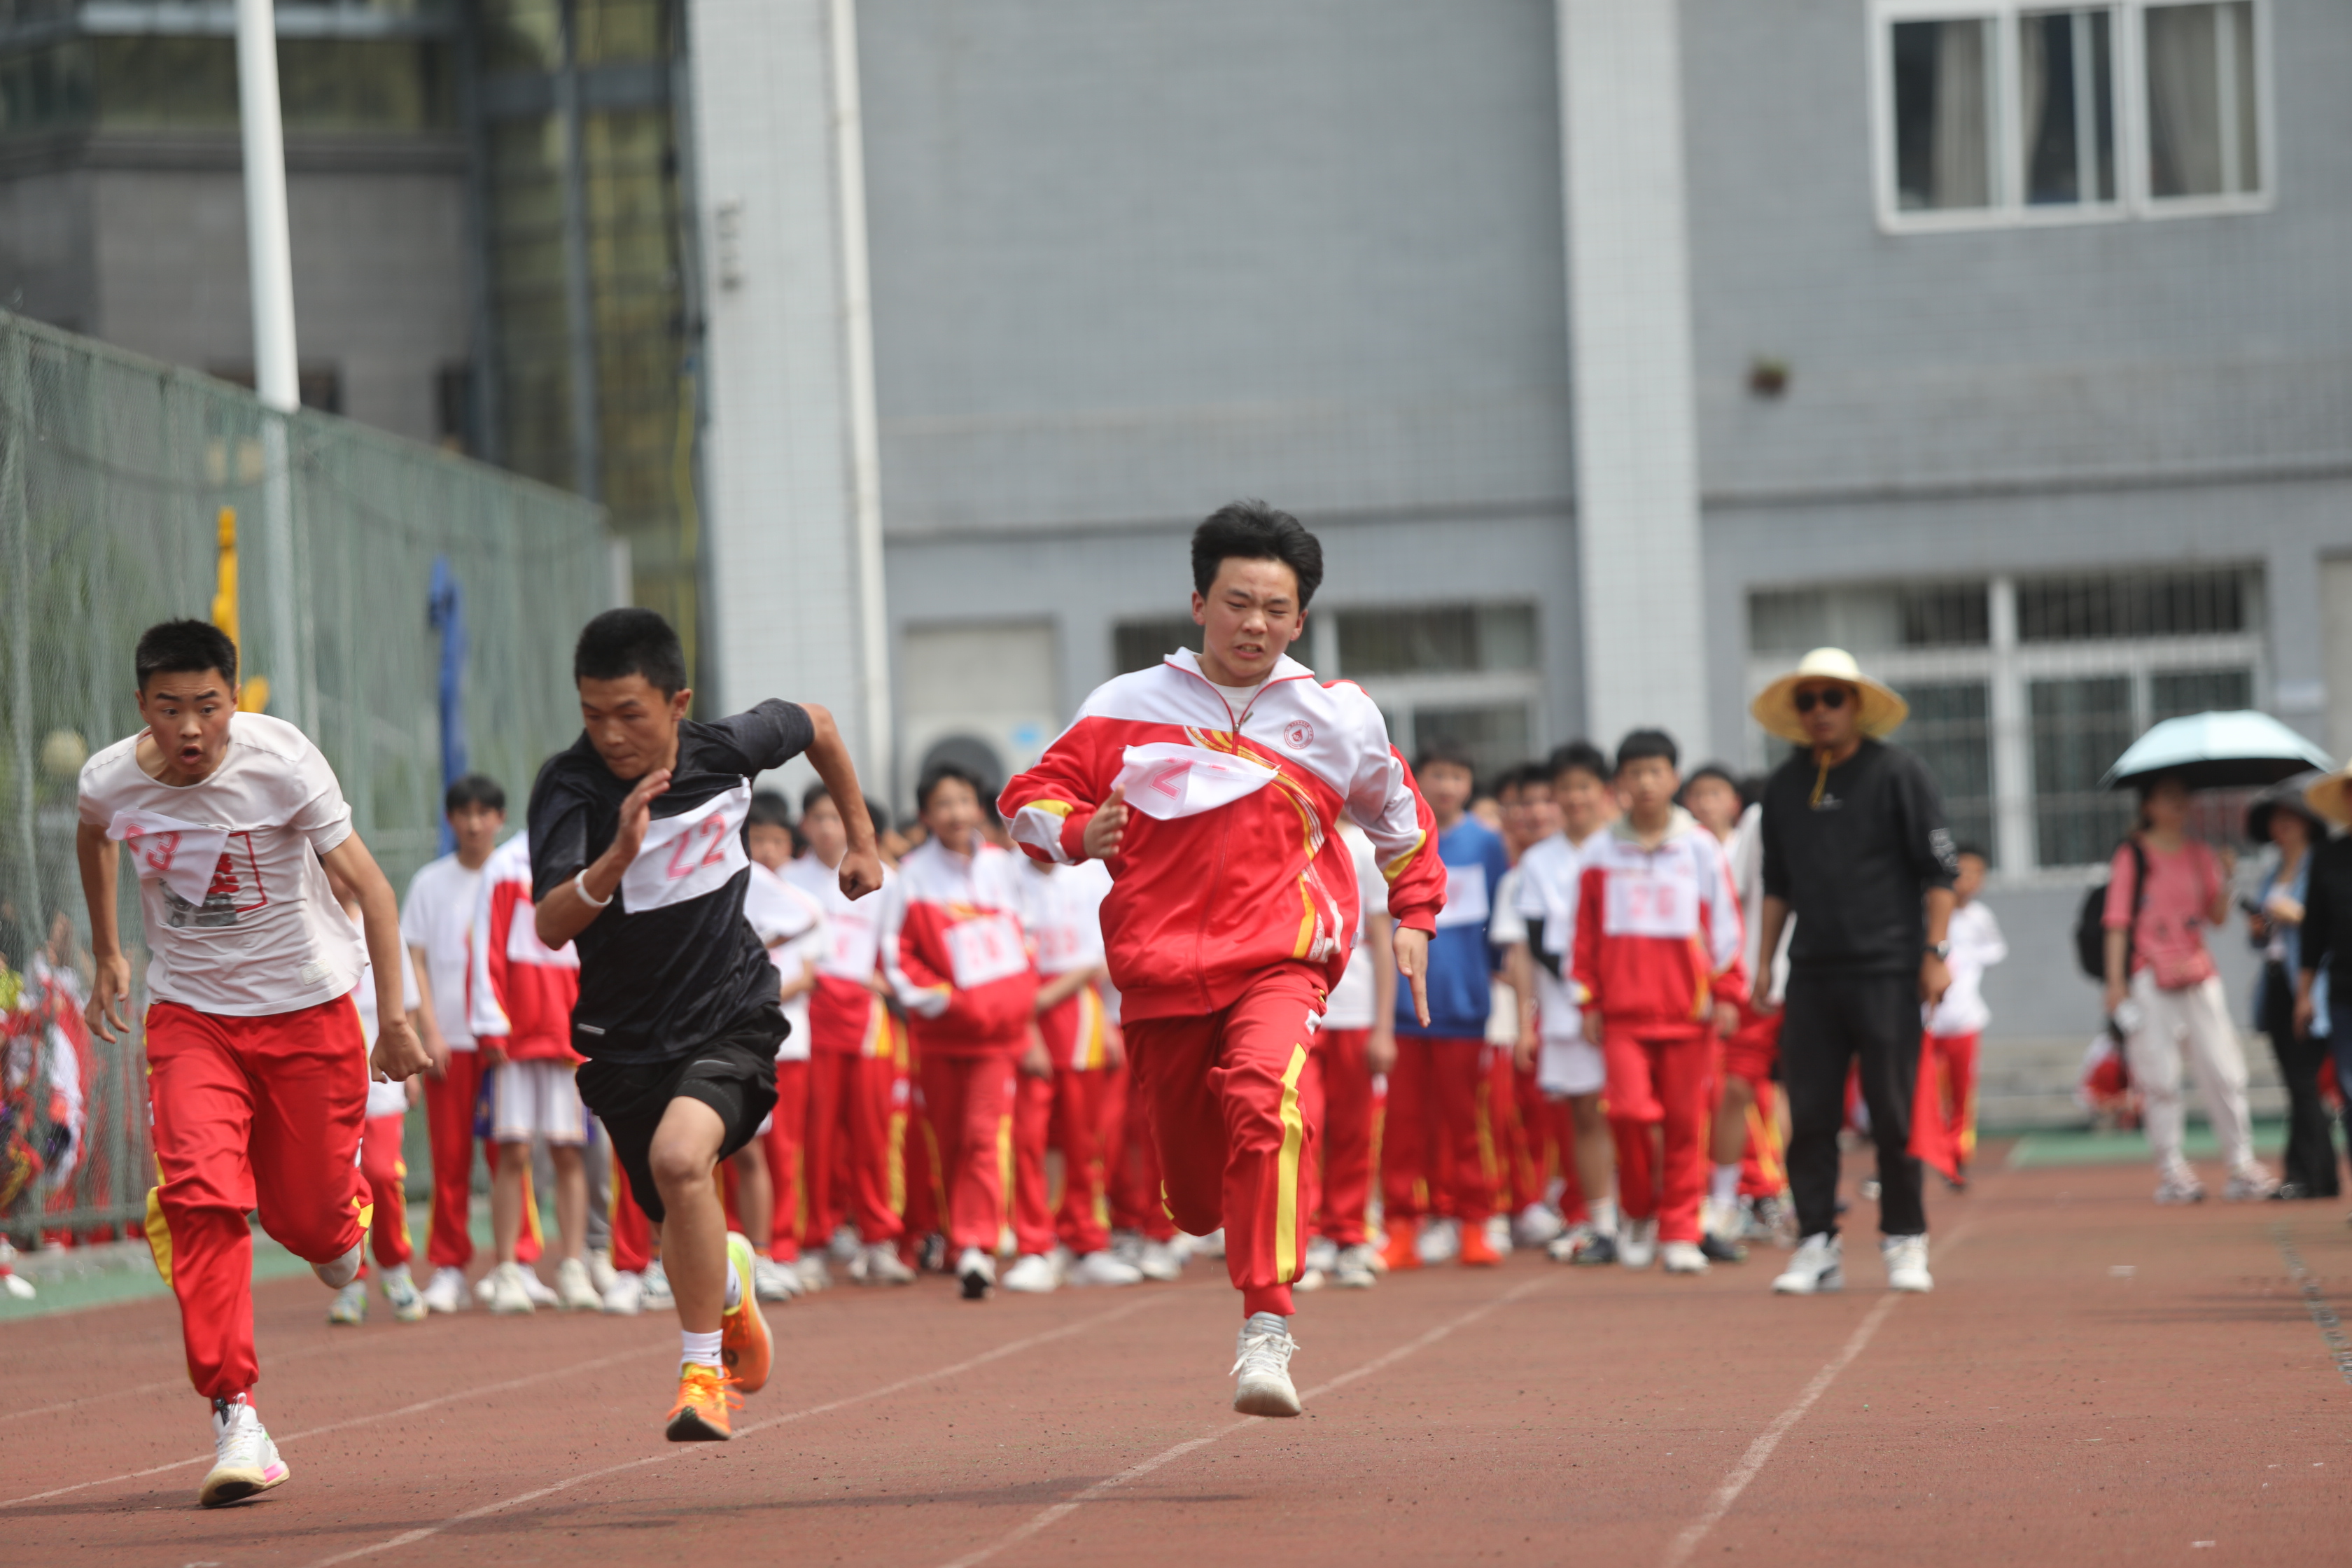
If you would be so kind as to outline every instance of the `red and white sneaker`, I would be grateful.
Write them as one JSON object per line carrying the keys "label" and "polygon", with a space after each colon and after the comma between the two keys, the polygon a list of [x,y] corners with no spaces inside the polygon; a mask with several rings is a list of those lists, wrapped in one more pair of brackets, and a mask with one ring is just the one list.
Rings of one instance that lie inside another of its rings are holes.
{"label": "red and white sneaker", "polygon": [[275,1447],[247,1394],[214,1399],[212,1419],[215,1441],[215,1464],[200,1487],[199,1505],[209,1508],[236,1502],[283,1483],[291,1474]]}

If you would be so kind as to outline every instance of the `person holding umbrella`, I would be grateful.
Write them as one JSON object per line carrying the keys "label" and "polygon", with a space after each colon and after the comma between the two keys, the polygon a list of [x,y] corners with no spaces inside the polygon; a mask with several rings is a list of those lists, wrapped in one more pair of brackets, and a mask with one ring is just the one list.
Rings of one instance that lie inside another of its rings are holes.
{"label": "person holding umbrella", "polygon": [[[2310,854],[2296,958],[2299,973],[2292,1022],[2306,1036],[2318,1034],[2325,1020],[2326,1042],[2332,1048],[2339,1089],[2352,1101],[2352,836],[2322,837]],[[2323,776],[2304,788],[2303,801],[2336,827],[2352,826],[2352,766]]]}
{"label": "person holding umbrella", "polygon": [[[2284,1180],[2273,1196],[2286,1199],[2337,1196],[2339,1185],[2328,1112],[2320,1087],[2320,1075],[2327,1064],[2329,1019],[2315,1010],[2298,1007],[2303,928],[2316,847],[2327,840],[2326,824],[2304,798],[2305,786],[2317,780],[2309,773],[2272,787],[2255,799],[2247,813],[2247,835],[2253,842],[2275,844],[2279,857],[2247,910],[2248,927],[2264,959],[2253,1013],[2254,1026],[2269,1037],[2289,1098],[2289,1124]],[[2316,990],[2327,989],[2324,977]]]}

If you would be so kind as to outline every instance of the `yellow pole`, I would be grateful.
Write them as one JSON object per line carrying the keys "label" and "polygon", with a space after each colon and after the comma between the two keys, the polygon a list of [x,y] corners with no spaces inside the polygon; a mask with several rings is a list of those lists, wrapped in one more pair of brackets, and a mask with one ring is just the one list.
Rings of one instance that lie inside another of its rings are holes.
{"label": "yellow pole", "polygon": [[[215,590],[211,607],[211,619],[242,652],[239,624],[239,586],[236,514],[234,507],[223,506],[217,515],[218,560]],[[239,710],[260,712],[266,709],[269,688],[267,677],[242,675]]]}

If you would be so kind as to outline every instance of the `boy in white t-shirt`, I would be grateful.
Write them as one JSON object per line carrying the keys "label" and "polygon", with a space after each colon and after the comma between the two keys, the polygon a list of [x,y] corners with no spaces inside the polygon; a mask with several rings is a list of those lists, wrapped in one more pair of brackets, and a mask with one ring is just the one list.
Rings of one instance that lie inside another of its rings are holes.
{"label": "boy in white t-shirt", "polygon": [[[146,728],[93,755],[80,772],[77,850],[97,970],[87,1020],[110,1043],[124,1029],[131,978],[117,925],[117,880],[125,841],[141,889],[150,1001],[144,1019],[152,1131],[160,1184],[150,1193],[146,1230],[159,1269],[179,1300],[191,1382],[211,1403],[216,1461],[199,1489],[200,1504],[217,1507],[281,1484],[289,1475],[250,1401],[258,1369],[253,1344],[249,1210],[257,1207],[267,1230],[338,1291],[356,1276],[373,1214],[358,1163],[370,1072],[398,1081],[424,1069],[429,1058],[404,1011],[397,900],[357,834],[331,767],[299,729],[262,714],[239,712],[236,646],[216,626],[184,619],[149,627],[134,650],[137,704]],[[383,1022],[371,1058],[352,994],[370,959]],[[351,886],[362,910],[366,942],[332,897],[329,870]]]}
{"label": "boy in white t-shirt", "polygon": [[1933,1073],[1947,1135],[1956,1163],[1945,1179],[1953,1191],[1964,1190],[1976,1141],[1976,1072],[1979,1036],[1991,1016],[1980,993],[1984,971],[2006,959],[2008,948],[1996,919],[1979,898],[1990,863],[1982,848],[1964,844],[1956,849],[1958,870],[1953,888],[1955,905],[1948,928],[1949,985],[1939,1004],[1926,1011],[1927,1047],[1922,1064],[1923,1079]]}
{"label": "boy in white t-shirt", "polygon": [[829,942],[825,913],[817,900],[782,874],[792,859],[790,810],[782,795],[761,791],[752,798],[747,824],[748,852],[752,864],[744,912],[778,973],[780,999],[790,1030],[776,1054],[777,1101],[761,1134],[730,1160],[740,1226],[761,1251],[754,1262],[755,1290],[763,1300],[788,1301],[803,1292],[803,1282],[794,1267],[799,1255],[798,1218],[805,1185],[803,1163],[811,1052],[809,1005],[820,956]]}

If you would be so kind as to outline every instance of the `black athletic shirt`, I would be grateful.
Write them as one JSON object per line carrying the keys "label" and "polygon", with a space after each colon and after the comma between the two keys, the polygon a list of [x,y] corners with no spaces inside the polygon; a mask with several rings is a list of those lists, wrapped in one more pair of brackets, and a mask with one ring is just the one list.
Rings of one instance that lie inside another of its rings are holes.
{"label": "black athletic shirt", "polygon": [[1824,782],[1812,752],[1801,750],[1769,775],[1762,799],[1763,882],[1766,894],[1786,900],[1798,920],[1790,952],[1792,969],[1854,974],[1901,974],[1917,970],[1926,948],[1925,895],[1930,888],[1952,886],[1958,865],[1937,785],[1922,763],[1905,752],[1865,738],[1853,756],[1829,770]]}
{"label": "black athletic shirt", "polygon": [[[606,1061],[640,1062],[676,1058],[741,1026],[778,1000],[775,971],[744,915],[748,868],[710,893],[633,914],[622,891],[576,938],[582,985],[573,1015],[572,1044],[583,1056]],[[635,784],[614,776],[583,733],[572,747],[547,761],[535,782],[527,815],[536,900],[570,880],[610,847],[616,837],[619,810]],[[772,699],[750,710],[710,723],[683,722],[670,788],[651,804],[655,820],[684,814],[802,753],[814,738],[811,721],[799,705]]]}

